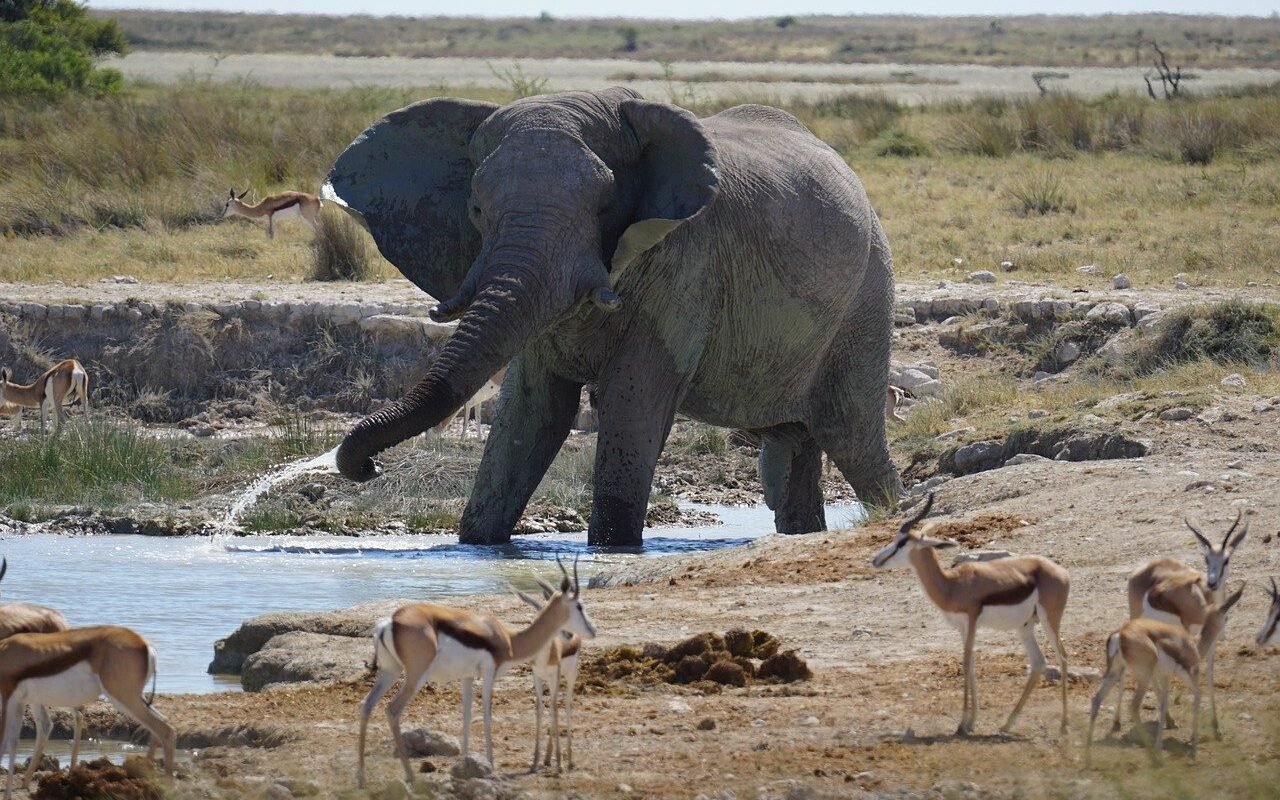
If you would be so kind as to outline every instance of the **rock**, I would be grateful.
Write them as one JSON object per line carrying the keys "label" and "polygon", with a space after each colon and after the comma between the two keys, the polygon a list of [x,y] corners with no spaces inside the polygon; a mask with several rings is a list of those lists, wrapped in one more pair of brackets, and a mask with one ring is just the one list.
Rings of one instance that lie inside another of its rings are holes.
{"label": "rock", "polygon": [[996,282],[996,276],[993,272],[986,270],[981,270],[968,273],[968,281],[974,283],[990,284]]}
{"label": "rock", "polygon": [[818,725],[820,721],[818,717],[810,715],[799,721],[799,725],[806,727],[814,727]]}
{"label": "rock", "polygon": [[339,683],[360,681],[367,673],[366,663],[372,654],[369,637],[357,637],[336,636],[298,631],[293,631],[273,637],[257,652],[245,659],[241,674],[242,687],[247,691],[259,691],[268,684],[302,682]]}
{"label": "rock", "polygon": [[1132,288],[1132,284],[1130,279],[1126,274],[1122,273],[1114,276],[1113,279],[1113,288],[1119,290],[1126,290]]}
{"label": "rock", "polygon": [[301,631],[343,637],[356,637],[364,639],[369,656],[368,639],[377,620],[390,615],[397,608],[413,600],[389,600],[363,604],[332,612],[274,612],[258,616],[246,621],[231,635],[215,644],[215,657],[208,670],[213,674],[239,674],[246,658],[259,650],[271,639],[277,635],[293,631]]}
{"label": "rock", "polygon": [[1128,327],[1132,322],[1132,315],[1127,306],[1114,302],[1105,302],[1099,304],[1090,310],[1085,316],[1086,321],[1094,322],[1117,327]]}
{"label": "rock", "polygon": [[1097,265],[1084,265],[1077,267],[1076,271],[1080,274],[1087,275],[1094,275],[1099,271]]}
{"label": "rock", "polygon": [[995,468],[1000,465],[1004,448],[1000,442],[990,440],[965,445],[957,449],[954,455],[954,463],[957,474],[964,475]]}
{"label": "rock", "polygon": [[936,375],[931,375],[915,367],[907,367],[896,373],[891,383],[913,393],[916,388],[929,382],[936,379]]}
{"label": "rock", "polygon": [[1005,462],[1005,466],[1017,466],[1030,463],[1047,462],[1051,460],[1046,457],[1031,453],[1019,453],[1010,458]]}
{"label": "rock", "polygon": [[1259,414],[1269,412],[1275,409],[1275,404],[1274,399],[1265,399],[1257,401],[1253,404],[1252,409],[1253,413]]}
{"label": "rock", "polygon": [[968,552],[958,555],[953,559],[952,566],[968,562],[983,562],[1012,557],[1013,553],[1007,550],[987,549]]}
{"label": "rock", "polygon": [[1017,267],[1014,262],[1005,260],[1000,263],[1000,267],[1003,271],[1008,272],[1016,271]]}
{"label": "rock", "polygon": [[942,433],[935,437],[935,441],[950,441],[961,437],[976,430],[974,427],[964,427]]}
{"label": "rock", "polygon": [[456,737],[426,728],[417,728],[404,732],[402,739],[410,757],[422,757],[439,756],[452,757],[460,754],[460,744]]}
{"label": "rock", "polygon": [[676,698],[669,701],[666,705],[666,711],[673,713],[688,713],[692,711],[691,706],[682,699]]}
{"label": "rock", "polygon": [[1185,290],[1190,288],[1187,282],[1179,280],[1174,282],[1174,288],[1178,290]]}
{"label": "rock", "polygon": [[450,769],[450,776],[456,780],[470,780],[488,778],[493,777],[493,768],[486,759],[470,754],[457,760]]}
{"label": "rock", "polygon": [[1163,421],[1184,421],[1189,419],[1195,415],[1196,411],[1189,407],[1175,407],[1163,410],[1158,414],[1158,418]]}
{"label": "rock", "polygon": [[1049,414],[1048,410],[1041,409],[1030,409],[1027,413],[1028,418],[1033,419],[1046,418]]}
{"label": "rock", "polygon": [[707,731],[715,730],[717,726],[716,721],[711,717],[701,719],[696,726],[698,730]]}
{"label": "rock", "polygon": [[280,783],[273,783],[265,790],[265,796],[266,800],[291,800],[294,796],[291,790],[286,786]]}
{"label": "rock", "polygon": [[[37,772],[56,772],[60,770],[60,765],[57,758],[46,753],[43,754],[40,762],[37,768]],[[23,763],[22,768],[24,771],[30,767],[31,762],[31,758],[27,758]]]}
{"label": "rock", "polygon": [[944,385],[939,380],[930,380],[916,386],[912,391],[917,397],[935,397],[941,394],[944,389]]}
{"label": "rock", "polygon": [[1245,388],[1247,382],[1243,375],[1236,373],[1232,373],[1221,380],[1221,385],[1228,388],[1239,389]]}
{"label": "rock", "polygon": [[1053,355],[1058,364],[1067,365],[1076,361],[1081,356],[1081,349],[1079,345],[1074,342],[1068,341],[1062,341],[1055,347]]}
{"label": "rock", "polygon": [[1043,371],[1036,371],[1033,376],[1033,383],[1037,384],[1045,382],[1053,378],[1053,374]]}
{"label": "rock", "polygon": [[1134,439],[1120,433],[1097,433],[1076,435],[1061,442],[1054,455],[1054,460],[1065,461],[1079,461],[1144,457],[1150,452],[1150,442]]}
{"label": "rock", "polygon": [[359,325],[362,330],[385,341],[413,341],[417,340],[442,341],[450,337],[456,331],[457,323],[439,323],[426,318],[405,315],[383,314],[376,314],[360,318]]}

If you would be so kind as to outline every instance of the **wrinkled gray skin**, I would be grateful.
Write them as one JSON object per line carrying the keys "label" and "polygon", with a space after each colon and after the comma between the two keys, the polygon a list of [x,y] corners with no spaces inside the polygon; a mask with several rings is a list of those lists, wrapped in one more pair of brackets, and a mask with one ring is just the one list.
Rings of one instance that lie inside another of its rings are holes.
{"label": "wrinkled gray skin", "polygon": [[781,533],[825,529],[820,476],[824,450],[863,499],[877,503],[896,496],[902,486],[887,449],[884,415],[892,320],[892,266],[885,235],[857,178],[839,156],[784,111],[746,104],[705,119],[617,88],[597,93],[574,92],[524,99],[505,106],[453,99],[432,99],[395,111],[366,130],[337,160],[323,192],[362,220],[387,258],[439,302],[432,317],[461,320],[426,378],[403,398],[357,424],[340,446],[337,462],[344,476],[361,481],[377,475],[373,455],[444,420],[512,358],[473,492],[461,521],[461,539],[473,543],[504,543],[570,430],[584,383],[595,383],[600,419],[589,542],[602,545],[639,545],[655,466],[677,411],[710,424],[756,431],[764,439],[760,460],[765,493]]}

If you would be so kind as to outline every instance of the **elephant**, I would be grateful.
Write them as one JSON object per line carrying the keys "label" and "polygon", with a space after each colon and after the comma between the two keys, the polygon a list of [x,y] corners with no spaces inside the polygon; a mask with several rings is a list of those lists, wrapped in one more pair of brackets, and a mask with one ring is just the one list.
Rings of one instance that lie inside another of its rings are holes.
{"label": "elephant", "polygon": [[617,87],[597,92],[572,91],[525,98],[504,105],[439,97],[400,108],[372,124],[339,155],[321,191],[365,226],[386,258],[437,302],[428,312],[436,321],[459,321],[424,379],[404,395],[353,426],[336,451],[338,469],[360,482],[380,474],[374,455],[435,425],[458,408],[509,361],[493,425],[460,526],[463,543],[505,543],[569,432],[585,385],[594,384],[599,416],[588,543],[611,546],[640,546],[655,468],[677,412],[715,426],[746,429],[761,436],[760,476],[780,533],[823,531],[822,454],[826,453],[864,502],[889,502],[901,491],[900,477],[889,455],[884,415],[892,333],[893,269],[887,238],[860,182],[846,162],[791,114],[765,105],[741,105],[701,119],[686,110]]}

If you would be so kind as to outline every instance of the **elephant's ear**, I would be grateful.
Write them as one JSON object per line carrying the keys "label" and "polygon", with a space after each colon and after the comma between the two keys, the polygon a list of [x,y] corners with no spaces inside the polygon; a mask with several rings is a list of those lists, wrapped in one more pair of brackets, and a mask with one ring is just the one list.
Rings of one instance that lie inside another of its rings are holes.
{"label": "elephant's ear", "polygon": [[638,191],[630,226],[623,232],[613,256],[611,272],[616,275],[644,252],[660,243],[670,233],[699,214],[712,203],[718,193],[717,156],[715,148],[698,119],[689,112],[671,105],[641,100],[624,100],[619,107],[624,126],[634,134],[639,147],[639,158],[635,165]]}
{"label": "elephant's ear", "polygon": [[473,169],[467,146],[477,127],[499,107],[493,104],[448,98],[436,98],[412,104],[388,114],[360,134],[336,160],[321,191],[323,198],[340,204],[368,229],[382,254],[413,282],[438,299],[454,296],[480,248],[480,237],[467,215]]}

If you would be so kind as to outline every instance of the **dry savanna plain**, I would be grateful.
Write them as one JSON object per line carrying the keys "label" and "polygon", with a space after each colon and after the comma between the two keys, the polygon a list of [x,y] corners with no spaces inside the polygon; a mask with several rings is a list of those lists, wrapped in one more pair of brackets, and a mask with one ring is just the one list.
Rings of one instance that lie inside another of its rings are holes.
{"label": "dry savanna plain", "polygon": [[[573,716],[573,770],[528,772],[535,714],[525,667],[499,680],[494,701],[495,758],[491,768],[422,744],[407,789],[381,712],[370,723],[368,790],[354,785],[358,704],[371,683],[369,628],[389,606],[332,597],[333,615],[287,614],[243,628],[229,640],[283,653],[253,692],[157,695],[183,750],[175,781],[130,762],[121,774],[82,768],[65,781],[45,772],[31,797],[644,798],[1268,798],[1280,783],[1280,649],[1255,645],[1280,555],[1280,22],[1216,17],[776,18],[744,22],[404,19],[138,13],[118,14],[133,52],[110,62],[126,76],[119,92],[41,100],[0,96],[0,360],[21,378],[75,355],[93,376],[93,414],[74,409],[57,437],[0,420],[0,532],[5,537],[65,535],[68,555],[85,534],[206,535],[253,478],[283,462],[329,449],[352,422],[399,396],[427,371],[446,333],[423,318],[429,301],[381,258],[363,230],[329,206],[315,233],[297,220],[280,223],[272,240],[256,221],[221,218],[226,192],[316,191],[335,156],[375,118],[415,100],[443,94],[504,102],[541,92],[622,84],[705,116],[746,101],[786,108],[845,158],[864,184],[893,245],[897,286],[892,380],[906,391],[889,437],[908,492],[902,508],[876,509],[852,527],[801,536],[766,535],[737,548],[619,561],[597,572],[582,598],[600,633],[584,650]],[[1218,739],[1203,719],[1199,752],[1190,758],[1191,689],[1175,681],[1163,762],[1152,765],[1140,740],[1157,715],[1149,694],[1140,726],[1109,733],[1113,694],[1102,711],[1090,770],[1083,763],[1090,701],[1105,665],[1105,637],[1127,617],[1126,577],[1155,555],[1204,564],[1183,516],[1217,539],[1239,514],[1250,532],[1231,560],[1230,587],[1247,586],[1217,650]],[[928,490],[937,493],[932,515],[964,551],[1046,555],[1071,571],[1063,634],[1067,653],[1068,731],[1059,734],[1060,687],[1043,680],[1012,734],[996,732],[1025,683],[1026,663],[1016,633],[984,631],[977,637],[978,728],[956,738],[962,695],[961,640],[905,570],[875,571],[870,561]],[[275,488],[239,519],[245,532],[262,535],[444,535],[456,530],[483,446],[452,433],[389,450],[384,478],[357,487],[329,475]],[[650,524],[699,524],[689,502],[735,505],[761,502],[754,438],[679,417],[654,480]],[[587,406],[530,507],[523,531],[583,530],[595,450]],[[772,677],[757,657],[722,683],[681,672],[716,643],[696,635],[763,630],[809,667]],[[406,728],[458,735],[459,690],[427,687],[406,713]],[[482,594],[448,600],[522,625],[531,614],[514,596]],[[136,739],[138,730],[104,702],[89,709],[92,736]],[[1176,97],[1168,97],[1152,67],[1155,41],[1186,74]],[[830,503],[852,498],[833,471],[823,482]]]}

